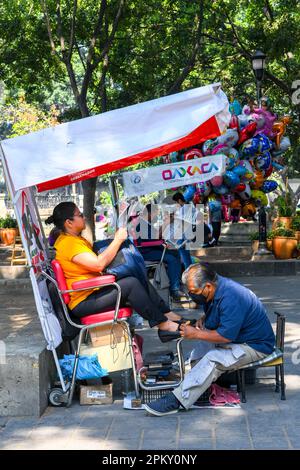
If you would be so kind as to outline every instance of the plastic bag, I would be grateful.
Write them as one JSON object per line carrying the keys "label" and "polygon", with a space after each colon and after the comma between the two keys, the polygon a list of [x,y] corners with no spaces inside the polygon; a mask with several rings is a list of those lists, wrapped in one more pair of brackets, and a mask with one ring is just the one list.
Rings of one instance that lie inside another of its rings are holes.
{"label": "plastic bag", "polygon": [[[97,379],[108,375],[108,371],[102,368],[98,360],[97,354],[90,356],[80,356],[79,359],[76,377],[77,380],[82,380]],[[64,358],[59,361],[64,379],[71,380],[75,361],[75,355],[64,355]]]}

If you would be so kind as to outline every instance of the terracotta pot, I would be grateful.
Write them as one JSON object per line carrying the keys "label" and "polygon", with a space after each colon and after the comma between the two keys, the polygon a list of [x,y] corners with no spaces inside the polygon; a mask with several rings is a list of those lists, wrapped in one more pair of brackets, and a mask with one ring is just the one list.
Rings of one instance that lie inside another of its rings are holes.
{"label": "terracotta pot", "polygon": [[15,241],[16,236],[19,234],[19,230],[15,228],[7,229],[9,228],[4,228],[2,229],[1,230],[1,238],[4,245],[10,245],[14,243]]}
{"label": "terracotta pot", "polygon": [[295,238],[279,237],[275,237],[273,240],[273,252],[276,258],[279,259],[288,259],[292,258],[293,252],[296,250],[297,246],[297,239]]}
{"label": "terracotta pot", "polygon": [[256,253],[258,250],[259,246],[259,242],[258,240],[254,240],[253,242],[252,240],[252,249],[253,253]]}
{"label": "terracotta pot", "polygon": [[273,239],[267,239],[266,242],[266,248],[270,251],[272,251],[273,247]]}
{"label": "terracotta pot", "polygon": [[290,229],[292,224],[293,218],[294,217],[279,217],[275,219],[274,220],[272,226],[272,230],[275,230],[279,225],[283,225],[284,228],[289,229]]}

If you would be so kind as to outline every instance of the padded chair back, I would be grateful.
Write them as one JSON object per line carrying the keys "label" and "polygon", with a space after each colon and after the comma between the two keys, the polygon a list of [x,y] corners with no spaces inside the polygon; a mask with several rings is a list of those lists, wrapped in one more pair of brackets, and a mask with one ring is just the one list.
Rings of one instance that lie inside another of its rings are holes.
{"label": "padded chair back", "polygon": [[[55,259],[51,261],[51,265],[60,291],[68,290],[65,277],[63,271],[59,262]],[[70,301],[70,295],[68,294],[62,294],[63,299],[66,305],[68,305]]]}

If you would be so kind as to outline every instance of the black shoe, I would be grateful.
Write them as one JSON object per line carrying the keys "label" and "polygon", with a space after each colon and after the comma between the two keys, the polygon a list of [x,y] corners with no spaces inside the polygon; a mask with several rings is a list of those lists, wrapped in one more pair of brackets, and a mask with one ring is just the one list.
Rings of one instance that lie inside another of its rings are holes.
{"label": "black shoe", "polygon": [[174,331],[159,330],[161,329],[158,330],[158,335],[160,339],[163,343],[178,339],[182,336],[180,336],[180,330]]}

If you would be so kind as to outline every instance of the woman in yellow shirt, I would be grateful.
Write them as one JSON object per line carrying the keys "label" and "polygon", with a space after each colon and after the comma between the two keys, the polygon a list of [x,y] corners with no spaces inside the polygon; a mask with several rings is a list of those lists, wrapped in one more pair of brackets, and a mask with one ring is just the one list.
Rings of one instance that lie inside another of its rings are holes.
{"label": "woman in yellow shirt", "polygon": [[[53,223],[61,232],[54,245],[56,252],[56,258],[63,270],[66,280],[68,289],[72,288],[72,284],[76,281],[92,278],[104,272],[106,267],[111,263],[117,254],[120,247],[127,238],[127,232],[126,228],[120,228],[116,231],[114,239],[104,251],[97,255],[93,252],[91,244],[80,234],[85,228],[85,218],[76,205],[72,202],[62,202],[56,206],[51,217],[46,220],[48,224]],[[157,326],[161,331],[177,332],[178,328],[176,321],[180,320],[180,316],[170,311],[170,307],[162,299],[150,283],[148,291],[137,278],[130,276],[117,281],[121,288],[122,293],[121,300],[121,306],[129,305],[140,315],[149,322],[150,327]],[[78,318],[114,309],[118,292],[111,285],[96,290],[94,289],[70,293],[71,300],[68,306],[74,316]],[[169,339],[167,334],[160,335],[163,342]],[[172,340],[177,334],[169,336]]]}

